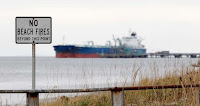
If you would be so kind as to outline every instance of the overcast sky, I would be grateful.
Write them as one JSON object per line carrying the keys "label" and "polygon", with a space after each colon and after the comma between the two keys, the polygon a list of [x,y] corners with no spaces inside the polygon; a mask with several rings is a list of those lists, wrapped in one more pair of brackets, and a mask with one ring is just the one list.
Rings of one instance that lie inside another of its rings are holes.
{"label": "overcast sky", "polygon": [[20,16],[48,16],[52,17],[52,28],[53,26],[52,35],[52,44],[40,44],[36,45],[36,56],[54,56],[55,54],[53,49],[53,45],[63,44],[82,44],[85,42],[93,40],[97,45],[104,45],[108,40],[112,40],[112,35],[119,38],[124,36],[128,36],[130,28],[134,32],[143,39],[142,43],[146,46],[147,52],[153,52],[165,50],[169,50],[171,52],[184,52],[188,53],[191,52],[200,53],[200,0],[130,0],[70,0],[72,1],[64,0],[36,0],[32,1],[28,0],[18,0],[14,1],[8,0],[3,0],[0,5],[0,32],[1,36],[0,41],[0,50],[1,48],[0,56],[32,56],[31,52],[32,46],[29,44],[15,44],[15,17]]}

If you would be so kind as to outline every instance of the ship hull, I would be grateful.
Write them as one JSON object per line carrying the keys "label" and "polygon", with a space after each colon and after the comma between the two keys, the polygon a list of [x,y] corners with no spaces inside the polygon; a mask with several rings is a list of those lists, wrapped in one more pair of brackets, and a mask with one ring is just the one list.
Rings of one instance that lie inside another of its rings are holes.
{"label": "ship hull", "polygon": [[83,47],[71,45],[63,45],[61,46],[54,46],[54,50],[56,51],[56,58],[126,58],[141,57],[145,57],[146,51],[146,49],[133,49],[129,48],[113,47]]}
{"label": "ship hull", "polygon": [[101,58],[101,55],[97,54],[85,54],[71,53],[56,53],[56,58]]}

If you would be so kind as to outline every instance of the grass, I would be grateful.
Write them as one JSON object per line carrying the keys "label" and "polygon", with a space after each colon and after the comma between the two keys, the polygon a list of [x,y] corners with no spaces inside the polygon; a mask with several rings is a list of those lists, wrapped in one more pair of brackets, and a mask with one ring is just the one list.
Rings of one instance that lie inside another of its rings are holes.
{"label": "grass", "polygon": [[110,92],[99,92],[97,93],[92,93],[88,95],[84,95],[72,97],[73,98],[68,98],[64,96],[60,97],[61,98],[57,98],[52,102],[47,102],[45,99],[44,102],[40,103],[41,106],[109,106],[111,103],[110,98],[111,100]]}
{"label": "grass", "polygon": [[[184,88],[182,89],[178,88],[174,88],[176,89],[169,89],[149,90],[125,91],[125,105],[130,106],[138,106],[136,105],[143,106],[151,106],[170,105],[175,105],[180,106],[178,105],[191,106],[196,105],[198,90],[200,89],[196,88]],[[163,77],[157,76],[159,75],[154,75],[154,77],[149,78],[147,77],[143,78],[141,77],[139,81],[135,83],[135,79],[139,70],[136,70],[134,75],[133,78],[133,84],[129,86],[155,86],[159,85],[186,84],[200,84],[200,69],[188,66],[187,68],[177,69],[172,72],[168,73],[166,73]],[[64,96],[60,97],[54,99],[54,101],[44,101],[39,104],[42,106],[110,106],[111,104],[111,97],[110,92],[99,92],[95,93],[91,93],[87,95],[76,96],[74,97],[69,97],[69,98]],[[156,70],[156,66],[152,66],[155,67],[152,69]]]}

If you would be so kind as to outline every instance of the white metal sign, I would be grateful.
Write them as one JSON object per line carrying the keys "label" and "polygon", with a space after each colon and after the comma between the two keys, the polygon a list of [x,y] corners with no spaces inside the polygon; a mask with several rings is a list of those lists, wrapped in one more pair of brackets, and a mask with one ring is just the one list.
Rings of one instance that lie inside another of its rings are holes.
{"label": "white metal sign", "polygon": [[18,44],[34,44],[32,43],[39,44],[50,44],[52,41],[52,18],[50,17],[16,17],[15,22],[16,30],[15,28],[16,42]]}

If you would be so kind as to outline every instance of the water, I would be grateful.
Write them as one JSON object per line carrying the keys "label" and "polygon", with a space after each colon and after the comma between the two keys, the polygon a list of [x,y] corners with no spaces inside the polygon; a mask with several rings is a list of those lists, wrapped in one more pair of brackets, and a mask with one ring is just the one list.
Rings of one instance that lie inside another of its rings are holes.
{"label": "water", "polygon": [[[145,59],[133,58],[129,59],[115,58],[114,59],[108,58],[66,58],[44,57],[37,57],[36,60],[36,89],[73,89],[92,88],[113,87],[117,86],[119,87],[132,85],[134,81],[137,81],[142,78],[148,77],[163,76],[167,73],[172,72],[175,70],[185,68],[191,64],[196,63],[198,59],[184,58],[177,59],[173,58],[143,58]],[[0,90],[23,89],[32,89],[32,57],[0,57]],[[25,94],[0,94],[0,103],[4,104],[8,103],[9,104],[24,104],[26,98]],[[46,94],[42,94],[40,99],[45,98]],[[135,79],[134,75],[137,70],[139,70]]]}

